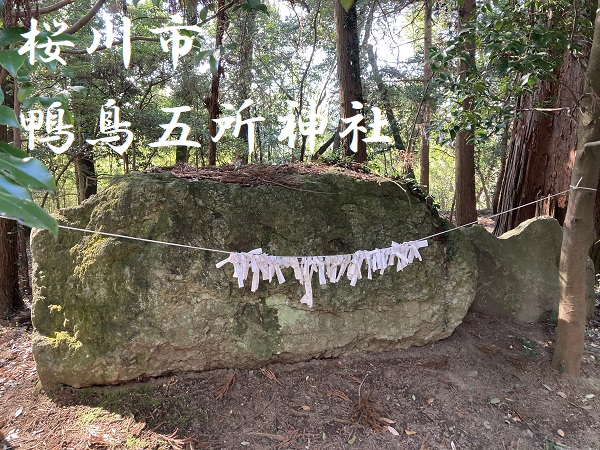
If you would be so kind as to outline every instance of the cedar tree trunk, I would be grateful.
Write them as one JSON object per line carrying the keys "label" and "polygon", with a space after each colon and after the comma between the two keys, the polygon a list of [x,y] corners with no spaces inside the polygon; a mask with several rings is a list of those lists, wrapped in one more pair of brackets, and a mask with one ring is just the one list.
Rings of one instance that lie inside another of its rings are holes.
{"label": "cedar tree trunk", "polygon": [[[360,54],[358,22],[356,2],[346,11],[339,0],[334,0],[334,17],[336,32],[336,41],[337,71],[339,86],[340,108],[340,118],[349,118],[364,112],[353,109],[351,103],[357,101],[364,104],[362,89],[359,53]],[[365,133],[359,132],[357,138],[357,153],[349,149],[353,133],[349,134],[341,143],[345,155],[354,157],[355,161],[362,164],[367,160],[366,143],[362,141],[365,137]],[[357,125],[365,127],[364,119]],[[346,129],[346,124],[341,124],[342,131]]]}
{"label": "cedar tree trunk", "polygon": [[[467,224],[477,220],[475,184],[474,131],[470,130],[461,130],[456,137],[455,180],[455,208],[457,226]],[[468,36],[463,45],[463,51],[469,55],[468,60],[461,59],[459,66],[459,76],[463,83],[467,83],[467,73],[475,64],[475,36]],[[468,28],[466,24],[475,13],[475,0],[465,0],[459,11],[459,33]],[[472,110],[472,98],[466,97],[462,103],[463,112],[467,113]]]}

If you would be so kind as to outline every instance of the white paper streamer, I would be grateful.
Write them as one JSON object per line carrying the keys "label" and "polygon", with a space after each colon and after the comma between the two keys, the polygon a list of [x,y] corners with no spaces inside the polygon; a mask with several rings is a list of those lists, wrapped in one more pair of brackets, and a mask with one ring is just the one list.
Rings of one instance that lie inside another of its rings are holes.
{"label": "white paper streamer", "polygon": [[351,286],[355,286],[358,280],[362,278],[362,268],[366,263],[368,279],[372,279],[372,273],[378,271],[382,275],[386,268],[395,265],[398,272],[416,259],[422,261],[419,249],[429,246],[427,240],[420,240],[399,244],[393,241],[391,247],[369,251],[361,250],[354,253],[345,255],[296,257],[282,256],[274,256],[263,253],[261,248],[256,249],[249,252],[231,252],[228,258],[218,263],[215,267],[220,268],[230,262],[234,267],[233,277],[237,278],[239,288],[244,287],[244,283],[252,271],[251,291],[255,292],[259,286],[261,275],[263,281],[271,281],[275,276],[281,285],[286,281],[281,269],[292,268],[296,279],[304,286],[305,293],[300,302],[313,307],[312,279],[314,274],[318,274],[319,284],[337,283],[345,273]]}

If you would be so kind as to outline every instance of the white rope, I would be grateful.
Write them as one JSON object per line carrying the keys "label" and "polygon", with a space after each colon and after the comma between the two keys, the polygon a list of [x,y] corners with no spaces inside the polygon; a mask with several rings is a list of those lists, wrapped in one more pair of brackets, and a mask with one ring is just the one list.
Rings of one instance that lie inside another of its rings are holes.
{"label": "white rope", "polygon": [[119,234],[85,229],[62,225],[58,225],[58,229],[59,228],[87,233],[102,235],[107,236],[144,242],[178,247],[199,250],[218,253],[229,254],[230,252],[222,250],[193,246],[169,242],[142,238]]}
{"label": "white rope", "polygon": [[[395,264],[398,272],[416,259],[422,260],[419,249],[428,246],[429,239],[477,224],[478,220],[416,240],[400,244],[393,242],[389,248],[370,250],[359,250],[352,254],[313,256],[276,256],[265,254],[260,248],[247,252],[235,252],[130,236],[62,225],[57,226],[63,229],[150,243],[230,255],[216,265],[217,269],[230,262],[234,267],[233,277],[237,278],[239,288],[244,287],[244,283],[252,271],[251,292],[258,290],[261,274],[263,281],[271,281],[276,276],[280,284],[286,281],[280,269],[292,267],[296,279],[305,287],[305,294],[300,301],[311,307],[313,303],[312,276],[318,272],[319,284],[336,283],[345,274],[353,287],[362,276],[362,265],[366,264],[368,272],[368,279],[372,279],[372,273],[379,270],[382,275],[385,268]],[[570,190],[566,190],[484,218],[489,220],[551,198],[566,194]],[[581,180],[571,189],[597,190],[579,186]]]}

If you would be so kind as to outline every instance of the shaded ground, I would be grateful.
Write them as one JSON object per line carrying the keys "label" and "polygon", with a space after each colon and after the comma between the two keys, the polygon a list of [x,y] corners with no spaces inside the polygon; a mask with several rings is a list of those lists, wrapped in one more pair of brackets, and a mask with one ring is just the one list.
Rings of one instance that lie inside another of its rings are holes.
{"label": "shaded ground", "polygon": [[49,395],[36,389],[36,374],[31,349],[28,326],[1,326],[0,335],[0,448],[47,449],[124,448],[135,449],[203,448],[216,449],[521,449],[600,449],[600,323],[591,320],[582,380],[566,380],[549,367],[554,336],[552,324],[518,324],[470,313],[451,338],[421,348],[288,365],[275,365],[259,370],[215,371],[199,374],[181,374],[118,387],[75,390],[66,388]]}

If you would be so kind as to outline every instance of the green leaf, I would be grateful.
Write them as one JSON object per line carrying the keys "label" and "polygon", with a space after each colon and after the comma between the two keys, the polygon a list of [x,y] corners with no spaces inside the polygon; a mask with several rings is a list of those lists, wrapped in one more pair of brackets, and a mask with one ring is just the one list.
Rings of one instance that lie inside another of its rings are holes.
{"label": "green leaf", "polygon": [[27,28],[21,27],[10,27],[12,28],[7,28],[0,30],[0,46],[5,46],[17,43],[25,39],[20,35],[29,31]]}
{"label": "green leaf", "polygon": [[38,102],[45,108],[49,108],[54,102],[59,101],[62,103],[61,99],[60,99],[53,97],[47,97],[41,96],[39,97],[32,97],[25,100],[22,105],[23,109],[27,109],[37,102]]}
{"label": "green leaf", "polygon": [[20,127],[20,123],[19,123],[13,110],[9,107],[5,105],[0,105],[0,124],[2,124],[14,127]]}
{"label": "green leaf", "polygon": [[27,57],[26,55],[19,55],[17,50],[0,50],[0,64],[10,73],[12,77],[17,78],[17,72],[24,63]]}
{"label": "green leaf", "polygon": [[28,189],[16,183],[4,176],[0,174],[0,192],[3,192],[25,200],[31,200],[32,198],[30,193]]}
{"label": "green leaf", "polygon": [[55,188],[55,183],[53,178],[44,165],[38,160],[32,157],[22,158],[18,158],[7,153],[0,153],[0,173],[10,178],[17,183],[25,187],[32,189],[42,189],[47,191],[54,192]]}
{"label": "green leaf", "polygon": [[32,93],[34,90],[33,84],[29,83],[25,83],[20,86],[19,87],[18,91],[17,96],[18,101],[22,104]]}
{"label": "green leaf", "polygon": [[0,141],[0,153],[4,152],[18,158],[26,158],[29,156],[27,153],[20,149],[10,144],[3,142]]}
{"label": "green leaf", "polygon": [[212,54],[209,58],[209,63],[211,72],[213,75],[217,75],[218,73],[218,65],[219,65],[217,60]]}
{"label": "green leaf", "polygon": [[198,62],[202,60],[210,55],[213,55],[214,51],[215,50],[205,50],[198,52],[195,58],[196,61]]}
{"label": "green leaf", "polygon": [[0,192],[0,216],[16,220],[21,223],[28,226],[45,229],[51,231],[56,237],[58,234],[58,225],[55,218],[49,215],[47,212],[34,202],[30,200],[25,200],[6,193]]}
{"label": "green leaf", "polygon": [[200,10],[199,17],[201,21],[205,21],[208,15],[209,10],[210,10],[209,6],[205,6]]}
{"label": "green leaf", "polygon": [[354,0],[339,0],[343,8],[347,11],[351,8],[354,3]]}
{"label": "green leaf", "polygon": [[85,95],[87,93],[87,89],[89,89],[85,86],[71,86],[67,89],[69,89],[69,91],[77,92],[78,93],[83,94]]}

